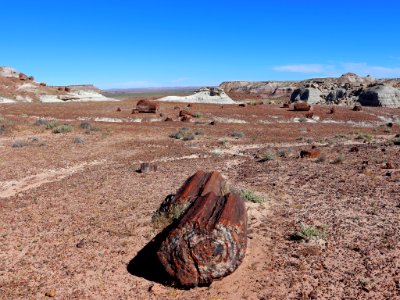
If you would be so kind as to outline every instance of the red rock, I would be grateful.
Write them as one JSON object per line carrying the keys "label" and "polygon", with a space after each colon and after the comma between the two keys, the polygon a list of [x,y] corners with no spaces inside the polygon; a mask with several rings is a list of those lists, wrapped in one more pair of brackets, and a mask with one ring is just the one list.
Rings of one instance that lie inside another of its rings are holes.
{"label": "red rock", "polygon": [[71,92],[71,88],[67,87],[64,88],[65,92]]}
{"label": "red rock", "polygon": [[353,111],[362,111],[363,110],[361,105],[356,105],[353,107]]}
{"label": "red rock", "polygon": [[132,114],[138,114],[139,113],[138,109],[132,109],[131,115]]}
{"label": "red rock", "polygon": [[282,107],[283,108],[290,108],[290,103],[284,103]]}
{"label": "red rock", "polygon": [[331,108],[329,113],[332,114],[334,114],[336,111],[335,107],[333,107]]}
{"label": "red rock", "polygon": [[355,152],[355,153],[359,152],[359,148],[355,146],[354,146],[350,148],[350,152]]}
{"label": "red rock", "polygon": [[216,125],[216,121],[212,121],[211,120],[210,125]]}
{"label": "red rock", "polygon": [[184,212],[179,220],[168,233],[157,253],[159,259],[167,272],[183,287],[194,287],[200,285],[211,284],[215,279],[219,279],[234,272],[244,259],[247,243],[247,215],[243,200],[235,193],[225,193],[225,181],[219,172],[206,173],[200,170],[184,183],[170,203],[184,205],[188,208]]}
{"label": "red rock", "polygon": [[391,162],[387,162],[384,167],[384,169],[395,169],[395,168]]}
{"label": "red rock", "polygon": [[312,112],[308,112],[310,113],[306,113],[305,116],[307,118],[311,119],[313,117],[314,113]]}
{"label": "red rock", "polygon": [[169,117],[166,117],[164,121],[166,122],[170,122],[174,120],[173,119]]}
{"label": "red rock", "polygon": [[240,106],[238,107],[246,107],[248,105],[244,103],[242,103],[238,105]]}
{"label": "red rock", "polygon": [[28,80],[29,80],[29,77],[23,73],[19,73],[19,79],[21,80],[25,80],[23,81]]}
{"label": "red rock", "polygon": [[117,109],[117,112],[121,112],[121,108],[119,106]]}
{"label": "red rock", "polygon": [[320,157],[321,153],[321,151],[319,149],[315,148],[308,150],[301,150],[300,155],[301,158],[305,158],[314,159]]}
{"label": "red rock", "polygon": [[191,122],[192,121],[192,117],[187,115],[184,116],[179,119],[183,122]]}
{"label": "red rock", "polygon": [[305,102],[297,101],[299,102],[295,102],[294,106],[294,110],[297,111],[311,111],[312,109],[311,105],[310,105]]}
{"label": "red rock", "polygon": [[40,82],[40,86],[47,86],[47,84],[42,82],[41,84]]}
{"label": "red rock", "polygon": [[153,102],[155,101],[145,100],[141,100],[137,102],[136,109],[139,113],[157,113],[159,110],[159,103]]}
{"label": "red rock", "polygon": [[181,110],[179,113],[179,117],[187,116],[192,117],[193,117],[193,114],[189,111],[185,110]]}

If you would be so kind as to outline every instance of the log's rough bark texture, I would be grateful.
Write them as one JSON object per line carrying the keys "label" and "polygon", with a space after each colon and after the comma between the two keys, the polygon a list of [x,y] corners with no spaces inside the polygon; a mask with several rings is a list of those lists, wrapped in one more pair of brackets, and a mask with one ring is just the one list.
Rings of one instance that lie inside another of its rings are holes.
{"label": "log's rough bark texture", "polygon": [[157,253],[159,259],[168,273],[184,287],[191,287],[210,284],[214,279],[218,279],[230,274],[240,265],[244,258],[247,244],[247,215],[243,200],[235,193],[225,194],[225,182],[219,172],[207,173],[200,171],[193,176],[189,178],[178,192],[172,202],[190,203],[190,205],[168,234]]}

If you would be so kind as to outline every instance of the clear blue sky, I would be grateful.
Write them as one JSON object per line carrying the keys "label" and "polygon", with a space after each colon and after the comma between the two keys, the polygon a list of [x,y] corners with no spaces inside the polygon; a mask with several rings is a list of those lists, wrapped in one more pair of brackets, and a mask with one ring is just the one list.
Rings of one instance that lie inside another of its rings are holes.
{"label": "clear blue sky", "polygon": [[326,1],[318,0],[240,1],[228,0],[200,1],[153,1],[149,0],[135,1],[74,1],[39,1],[10,1],[2,0],[1,7],[0,65],[13,67],[52,85],[93,83],[103,88],[123,87],[215,85],[228,80],[274,80],[299,79],[322,76],[339,75],[344,72],[353,71],[362,75],[370,74],[376,77],[400,77],[400,4],[397,0],[363,1],[350,0]]}

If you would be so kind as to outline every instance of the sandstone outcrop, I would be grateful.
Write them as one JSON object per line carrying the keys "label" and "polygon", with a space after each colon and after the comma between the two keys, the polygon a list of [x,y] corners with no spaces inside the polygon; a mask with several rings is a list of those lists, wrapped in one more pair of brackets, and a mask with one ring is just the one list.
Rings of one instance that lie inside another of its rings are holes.
{"label": "sandstone outcrop", "polygon": [[380,85],[375,85],[377,86],[370,87],[362,91],[359,96],[358,101],[360,103],[364,106],[372,106],[395,107],[400,107],[400,90],[396,88],[390,86]]}

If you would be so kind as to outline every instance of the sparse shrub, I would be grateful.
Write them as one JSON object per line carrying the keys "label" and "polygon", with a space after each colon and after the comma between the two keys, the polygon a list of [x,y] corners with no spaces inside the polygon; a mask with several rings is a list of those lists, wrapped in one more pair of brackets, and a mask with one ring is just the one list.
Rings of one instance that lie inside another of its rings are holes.
{"label": "sparse shrub", "polygon": [[300,230],[292,235],[291,234],[291,239],[296,240],[302,240],[309,241],[313,239],[326,239],[327,235],[326,230],[326,228],[319,229],[311,225],[307,225],[301,224],[301,226]]}
{"label": "sparse shrub", "polygon": [[85,143],[84,140],[80,137],[75,137],[74,139],[74,143],[77,144],[84,144]]}
{"label": "sparse shrub", "polygon": [[6,131],[6,126],[1,124],[0,124],[0,135],[5,133]]}
{"label": "sparse shrub", "polygon": [[219,140],[219,144],[224,146],[228,144],[228,139],[227,138],[223,138]]}
{"label": "sparse shrub", "polygon": [[189,128],[181,128],[180,130],[174,133],[172,133],[168,136],[171,138],[177,139],[181,139],[185,141],[195,140],[195,136],[194,134],[190,132]]}
{"label": "sparse shrub", "polygon": [[191,133],[189,133],[187,134],[183,137],[184,142],[185,141],[190,141],[195,139],[195,136]]}
{"label": "sparse shrub", "polygon": [[254,192],[250,190],[238,190],[237,192],[244,201],[248,202],[257,203],[261,204],[261,203],[265,202],[265,198],[263,196],[259,195]]}
{"label": "sparse shrub", "polygon": [[203,117],[203,114],[200,112],[196,112],[192,114],[194,118],[199,118]]}
{"label": "sparse shrub", "polygon": [[73,131],[73,127],[72,126],[68,124],[64,124],[64,125],[57,126],[53,128],[52,132],[56,134],[61,133],[66,133],[71,132]]}
{"label": "sparse shrub", "polygon": [[289,151],[285,149],[279,149],[277,153],[279,157],[284,158],[288,157],[289,155]]}
{"label": "sparse shrub", "polygon": [[29,145],[24,141],[20,140],[16,140],[13,144],[12,147],[15,148],[21,148]]}
{"label": "sparse shrub", "polygon": [[346,157],[342,154],[339,154],[335,160],[334,159],[333,164],[340,164],[344,162],[345,158]]}
{"label": "sparse shrub", "polygon": [[272,161],[276,159],[276,155],[274,151],[269,150],[263,154],[260,161],[264,162],[267,161]]}
{"label": "sparse shrub", "polygon": [[46,129],[52,129],[54,131],[55,128],[59,126],[57,121],[48,121],[46,125],[45,126]]}
{"label": "sparse shrub", "polygon": [[82,129],[89,130],[89,131],[93,129],[91,124],[88,122],[83,122],[80,124],[80,128]]}
{"label": "sparse shrub", "polygon": [[231,133],[231,137],[238,138],[242,138],[244,137],[244,133],[243,132],[235,131]]}
{"label": "sparse shrub", "polygon": [[373,140],[373,136],[371,134],[365,133],[358,133],[357,137],[355,138],[358,140],[362,140],[370,142]]}
{"label": "sparse shrub", "polygon": [[40,139],[36,137],[32,137],[31,140],[33,142],[38,142],[39,140]]}

